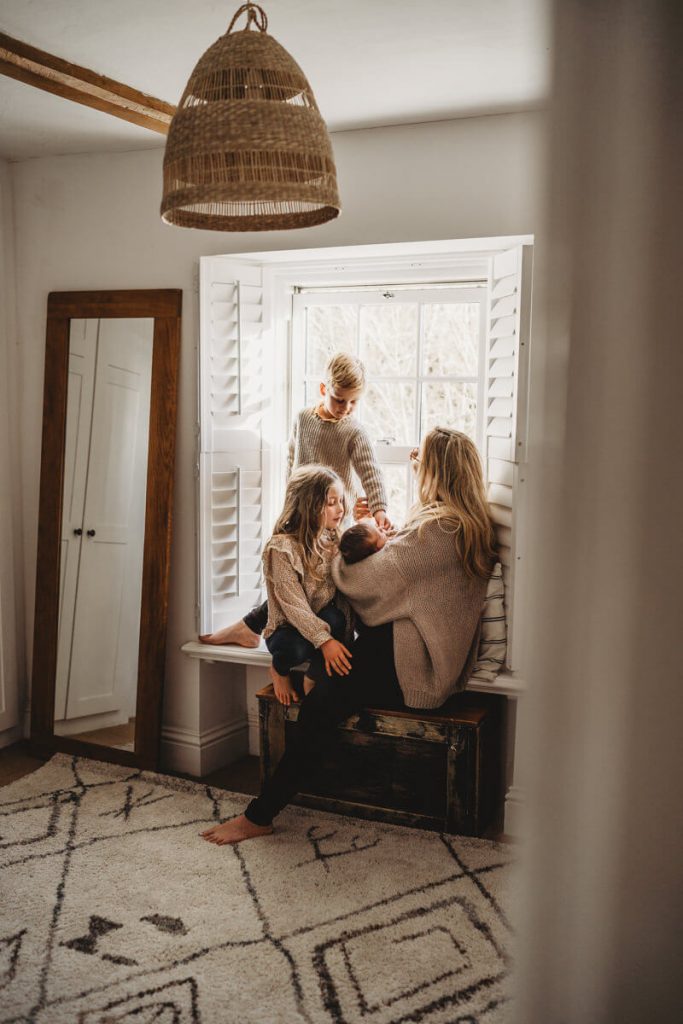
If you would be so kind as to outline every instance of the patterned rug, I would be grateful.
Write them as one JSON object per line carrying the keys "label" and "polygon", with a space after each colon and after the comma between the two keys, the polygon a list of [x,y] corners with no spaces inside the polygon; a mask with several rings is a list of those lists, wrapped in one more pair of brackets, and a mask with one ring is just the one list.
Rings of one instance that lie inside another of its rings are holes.
{"label": "patterned rug", "polygon": [[42,1024],[305,1024],[479,1024],[501,1024],[511,1016],[508,994],[512,849],[508,846],[289,808],[279,817],[274,835],[235,847],[215,847],[197,836],[206,825],[241,812],[249,798],[211,787],[60,754],[39,770],[0,790],[0,1021]]}

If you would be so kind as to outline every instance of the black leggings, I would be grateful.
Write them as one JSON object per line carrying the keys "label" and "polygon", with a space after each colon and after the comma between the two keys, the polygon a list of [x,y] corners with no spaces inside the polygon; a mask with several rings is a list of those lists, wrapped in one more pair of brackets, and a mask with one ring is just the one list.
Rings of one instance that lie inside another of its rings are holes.
{"label": "black leggings", "polygon": [[392,623],[373,628],[361,627],[360,635],[352,646],[352,670],[348,676],[328,676],[320,662],[311,665],[309,673],[316,681],[316,687],[302,700],[296,729],[271,779],[265,783],[259,796],[250,802],[245,812],[247,818],[255,824],[268,825],[313,775],[332,745],[335,728],[339,723],[364,706],[375,706],[394,709],[405,707],[394,664]]}
{"label": "black leggings", "polygon": [[[272,663],[275,670],[279,675],[288,675],[292,668],[306,662],[312,662],[308,673],[315,673],[314,662],[322,658],[320,651],[296,629],[290,625],[283,625],[276,628],[272,634],[266,638],[266,645],[272,656]],[[331,602],[315,614],[330,627],[332,638],[343,642],[346,628],[346,618],[343,612]]]}
{"label": "black leggings", "polygon": [[243,618],[243,622],[256,634],[261,634],[267,623],[268,619],[268,604],[266,599],[262,604],[251,609]]}

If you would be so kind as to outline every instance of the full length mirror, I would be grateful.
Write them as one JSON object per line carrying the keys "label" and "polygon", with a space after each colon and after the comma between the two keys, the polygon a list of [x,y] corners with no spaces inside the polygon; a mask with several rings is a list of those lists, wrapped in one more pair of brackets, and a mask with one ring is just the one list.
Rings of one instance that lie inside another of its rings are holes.
{"label": "full length mirror", "polygon": [[54,293],[49,298],[47,338],[32,710],[32,739],[35,748],[59,749],[146,767],[157,766],[165,641],[179,333],[180,293],[174,290],[152,292]]}
{"label": "full length mirror", "polygon": [[134,750],[141,602],[142,570],[153,336],[153,319],[72,319],[70,324],[60,569],[60,587],[54,721],[55,732],[122,749]]}

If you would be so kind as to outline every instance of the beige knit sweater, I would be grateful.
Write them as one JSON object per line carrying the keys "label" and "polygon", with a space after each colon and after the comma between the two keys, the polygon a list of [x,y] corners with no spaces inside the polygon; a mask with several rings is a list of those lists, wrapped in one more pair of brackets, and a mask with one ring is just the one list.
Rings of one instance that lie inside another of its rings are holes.
{"label": "beige knit sweater", "polygon": [[364,427],[352,415],[337,421],[322,420],[313,407],[299,411],[295,420],[289,444],[287,474],[288,478],[293,468],[309,464],[318,464],[328,467],[338,474],[342,481],[346,495],[347,513],[351,510],[360,492],[367,495],[370,513],[387,509],[387,498],[380,469],[375,457],[372,443]]}
{"label": "beige knit sweater", "polygon": [[395,665],[404,700],[409,707],[428,709],[441,706],[447,698],[466,685],[469,667],[477,654],[480,622],[488,582],[486,578],[468,577],[456,555],[453,535],[436,522],[429,522],[420,530],[409,528],[402,531],[379,551],[361,562],[348,565],[338,556],[332,563],[332,576],[339,590],[348,597],[353,608],[368,627],[392,622]]}
{"label": "beige knit sweater", "polygon": [[264,637],[269,637],[279,626],[289,624],[317,648],[331,638],[330,627],[315,614],[334,599],[336,589],[330,573],[331,558],[337,553],[337,545],[330,543],[325,549],[325,557],[319,564],[317,570],[318,579],[304,570],[302,545],[291,535],[275,534],[266,542],[262,558],[268,598],[268,621],[263,633]]}

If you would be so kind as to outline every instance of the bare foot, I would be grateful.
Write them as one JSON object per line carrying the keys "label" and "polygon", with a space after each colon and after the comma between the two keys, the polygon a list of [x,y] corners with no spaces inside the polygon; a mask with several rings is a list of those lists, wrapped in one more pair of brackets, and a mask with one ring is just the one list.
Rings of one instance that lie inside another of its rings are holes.
{"label": "bare foot", "polygon": [[260,637],[249,628],[242,619],[235,623],[211,634],[200,635],[198,639],[202,643],[212,645],[221,645],[232,644],[250,648],[255,648],[259,646],[260,641]]}
{"label": "bare foot", "polygon": [[276,697],[281,704],[288,706],[293,702],[298,703],[299,697],[288,675],[285,676],[278,674],[271,664],[269,668],[269,673],[273,684]]}
{"label": "bare foot", "polygon": [[303,685],[304,694],[307,695],[312,691],[316,684],[314,680],[304,674]]}
{"label": "bare foot", "polygon": [[212,827],[199,834],[207,841],[216,845],[224,845],[235,844],[250,839],[272,834],[273,830],[272,825],[262,826],[253,823],[242,814],[221,824]]}

